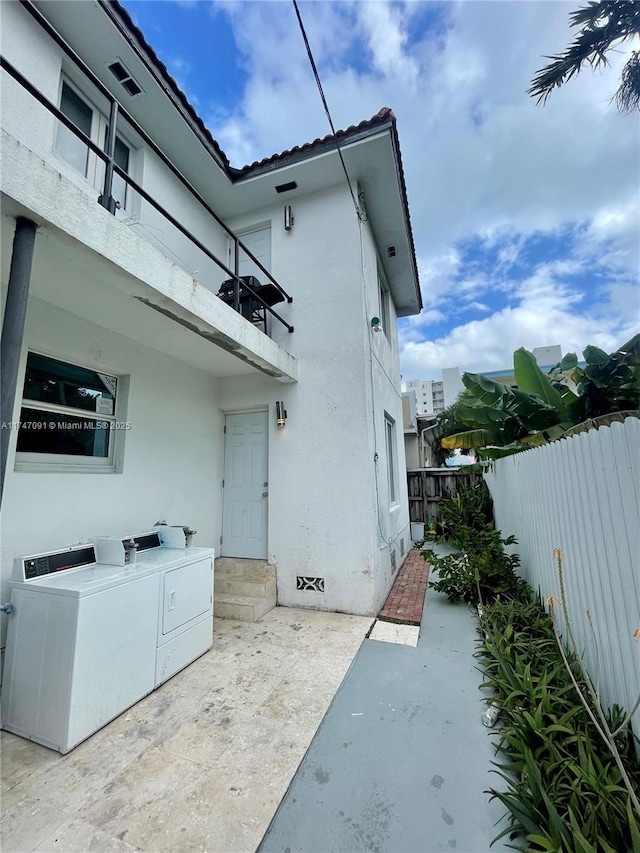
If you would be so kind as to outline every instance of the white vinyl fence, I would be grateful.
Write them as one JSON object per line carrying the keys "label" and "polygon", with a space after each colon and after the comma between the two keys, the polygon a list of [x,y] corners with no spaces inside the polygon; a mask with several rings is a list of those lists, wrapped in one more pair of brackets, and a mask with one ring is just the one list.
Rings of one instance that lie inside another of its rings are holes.
{"label": "white vinyl fence", "polygon": [[[640,692],[640,641],[633,634],[640,626],[640,419],[628,418],[624,421],[496,461],[493,472],[484,475],[493,498],[496,525],[505,535],[514,534],[519,544],[512,549],[521,555],[523,577],[546,599],[550,594],[560,601],[558,573],[553,550],[562,549],[567,606],[576,642],[594,682],[599,682],[602,702],[606,708],[616,703],[630,711]],[[640,709],[633,716],[634,732],[640,736]],[[596,640],[586,616],[590,612]]]}

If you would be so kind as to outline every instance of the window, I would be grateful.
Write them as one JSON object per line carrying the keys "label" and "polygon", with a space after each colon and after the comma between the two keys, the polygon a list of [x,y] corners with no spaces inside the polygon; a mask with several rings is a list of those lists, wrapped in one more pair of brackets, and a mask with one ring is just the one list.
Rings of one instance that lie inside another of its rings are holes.
{"label": "window", "polygon": [[388,340],[390,340],[390,326],[389,293],[380,275],[378,275],[380,314],[381,325]]}
{"label": "window", "polygon": [[[55,152],[91,183],[95,189],[102,191],[105,172],[105,162],[89,149],[87,145],[66,126],[59,124],[56,137]],[[81,131],[96,142],[102,141],[103,151],[106,146],[109,129],[106,117],[97,109],[69,83],[63,79],[60,98],[60,110]],[[120,136],[116,135],[114,158],[116,164],[126,172],[130,173],[132,154],[131,148]],[[128,186],[122,177],[114,173],[112,185],[112,194],[120,210],[124,210],[128,201]]]}
{"label": "window", "polygon": [[17,444],[17,465],[23,469],[49,463],[91,469],[114,470],[114,447],[117,431],[116,412],[119,381],[117,377],[30,352],[27,361]]}
{"label": "window", "polygon": [[389,416],[385,414],[385,435],[387,462],[389,497],[389,503],[393,504],[397,502],[397,475],[395,427],[395,422]]}
{"label": "window", "polygon": [[[60,123],[58,130],[56,144],[56,153],[83,175],[87,177],[89,150],[85,143],[68,128]],[[63,81],[60,103],[60,111],[73,122],[75,126],[87,136],[91,137],[93,114],[93,110],[67,83]]]}

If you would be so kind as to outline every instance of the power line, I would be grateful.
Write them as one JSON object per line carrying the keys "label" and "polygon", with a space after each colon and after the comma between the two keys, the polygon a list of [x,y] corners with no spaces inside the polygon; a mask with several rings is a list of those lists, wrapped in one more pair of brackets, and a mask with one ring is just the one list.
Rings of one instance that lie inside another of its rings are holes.
{"label": "power line", "polygon": [[337,137],[336,132],[317,69],[298,7],[297,0],[292,0],[304,42],[317,86],[332,133],[347,182],[357,216],[361,219],[362,215],[355,198],[340,146]]}

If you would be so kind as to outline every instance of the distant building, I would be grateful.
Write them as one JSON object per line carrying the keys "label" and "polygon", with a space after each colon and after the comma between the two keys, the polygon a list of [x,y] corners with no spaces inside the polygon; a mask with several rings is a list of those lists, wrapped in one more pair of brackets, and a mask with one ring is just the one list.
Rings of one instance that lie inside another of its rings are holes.
{"label": "distant building", "polygon": [[[437,415],[454,402],[460,392],[464,390],[459,367],[453,367],[441,370],[442,380],[408,380],[403,383],[405,391],[414,391],[416,396],[418,415]],[[560,362],[562,358],[561,344],[551,346],[535,348],[532,352],[540,368],[546,372]],[[502,384],[516,387],[513,366],[495,371],[483,371],[482,375]]]}
{"label": "distant building", "polygon": [[[562,360],[562,352],[561,345],[553,345],[553,346],[534,348],[532,352],[539,366],[543,372],[547,372]],[[499,383],[513,387],[517,387],[513,366],[497,371],[487,372],[483,372],[483,375]]]}
{"label": "distant building", "polygon": [[406,391],[415,391],[417,402],[417,414],[422,415],[437,415],[454,402],[459,393],[463,388],[458,367],[442,370],[442,381],[432,380],[409,380],[404,383]]}

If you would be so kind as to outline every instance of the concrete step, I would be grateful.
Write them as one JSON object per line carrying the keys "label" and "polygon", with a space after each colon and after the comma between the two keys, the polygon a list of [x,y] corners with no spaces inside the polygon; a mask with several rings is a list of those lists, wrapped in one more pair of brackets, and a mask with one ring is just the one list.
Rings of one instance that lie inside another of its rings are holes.
{"label": "concrete step", "polygon": [[274,607],[276,603],[267,599],[254,596],[222,594],[215,593],[214,602],[214,616],[218,618],[240,620],[238,621],[256,622]]}
{"label": "concrete step", "polygon": [[215,578],[215,590],[221,594],[242,595],[273,598],[274,602],[276,598],[276,581],[274,577],[265,578],[260,576],[254,577],[248,576],[228,575],[216,573]]}
{"label": "concrete step", "polygon": [[275,566],[269,565],[266,561],[225,557],[215,560],[215,574],[214,615],[220,618],[237,619],[243,621],[256,621],[276,606],[277,600],[276,571]]}
{"label": "concrete step", "polygon": [[243,575],[271,577],[276,578],[276,570],[275,566],[268,564],[266,560],[247,559],[224,557],[220,557],[215,560],[215,570],[216,574],[233,575]]}

